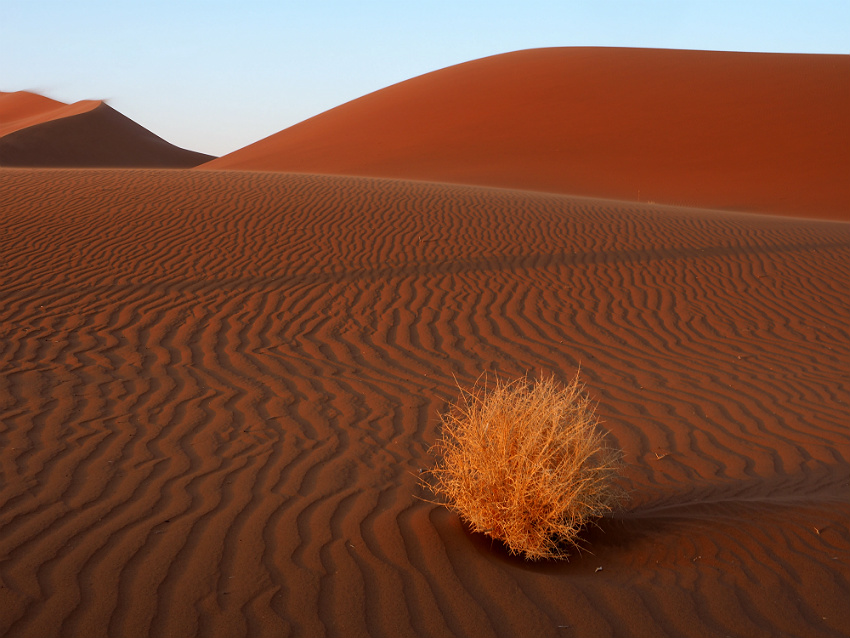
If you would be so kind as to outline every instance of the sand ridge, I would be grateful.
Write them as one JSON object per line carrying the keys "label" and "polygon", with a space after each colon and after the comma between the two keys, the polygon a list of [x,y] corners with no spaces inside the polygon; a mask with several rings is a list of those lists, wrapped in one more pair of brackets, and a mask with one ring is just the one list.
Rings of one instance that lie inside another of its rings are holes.
{"label": "sand ridge", "polygon": [[22,91],[12,93],[0,92],[0,137],[21,129],[55,119],[85,112],[98,106],[101,102],[88,100],[69,105],[38,94]]}
{"label": "sand ridge", "polygon": [[771,54],[640,49],[566,47],[521,51],[481,59],[426,74],[356,99],[207,164],[204,168],[282,171],[399,178],[517,188],[626,200],[814,217],[850,219],[850,82],[850,56]]}
{"label": "sand ridge", "polygon": [[0,166],[39,167],[136,167],[189,168],[212,160],[212,156],[176,147],[131,120],[101,101],[85,100],[68,105],[36,94],[21,91],[13,93],[0,93]]}
{"label": "sand ridge", "polygon": [[[0,635],[349,636],[665,635],[834,636],[850,633],[845,610],[850,588],[850,463],[850,333],[850,225],[495,189],[383,179],[223,171],[4,169],[0,248],[0,469]],[[468,534],[454,514],[417,498],[429,496],[416,485],[446,403],[487,369],[510,375],[552,373],[566,381],[580,368],[613,443],[625,449],[628,507],[585,535],[588,551],[568,563],[531,565],[509,557],[486,538]]]}

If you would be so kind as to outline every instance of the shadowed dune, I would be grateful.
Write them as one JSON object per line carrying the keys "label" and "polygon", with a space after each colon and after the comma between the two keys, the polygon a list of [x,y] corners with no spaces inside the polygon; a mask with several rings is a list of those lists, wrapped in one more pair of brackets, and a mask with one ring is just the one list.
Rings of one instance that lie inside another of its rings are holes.
{"label": "shadowed dune", "polygon": [[204,167],[387,177],[496,186],[639,201],[818,217],[850,219],[850,81],[850,56],[769,54],[608,48],[555,48],[522,51],[477,60],[433,72],[364,96],[216,160]]}
{"label": "shadowed dune", "polygon": [[14,93],[0,93],[0,166],[19,167],[123,167],[190,168],[211,160],[212,156],[183,149],[170,144],[100,101],[82,101],[69,105],[38,95],[21,91]]}
{"label": "shadowed dune", "polygon": [[[4,169],[0,243],[0,634],[7,636],[690,636],[841,636],[850,633],[846,605],[850,595],[850,333],[850,225],[514,191],[376,179],[222,171]],[[627,508],[584,535],[587,552],[560,564],[521,562],[484,537],[469,534],[449,510],[429,503],[417,482],[448,401],[487,369],[509,377],[552,373],[568,381],[579,366],[613,443],[625,449]]]}

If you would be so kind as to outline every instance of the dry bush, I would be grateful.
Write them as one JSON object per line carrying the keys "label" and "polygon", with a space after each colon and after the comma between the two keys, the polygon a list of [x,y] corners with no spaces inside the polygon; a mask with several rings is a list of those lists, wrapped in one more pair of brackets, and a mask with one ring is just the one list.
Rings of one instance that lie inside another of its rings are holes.
{"label": "dry bush", "polygon": [[582,527],[594,518],[612,510],[620,494],[612,483],[621,454],[606,447],[593,404],[587,396],[577,375],[567,387],[559,386],[552,377],[531,382],[524,379],[510,383],[497,380],[490,390],[477,383],[471,392],[462,390],[460,399],[443,418],[443,435],[434,448],[441,460],[429,473],[434,478],[430,488],[445,498],[450,506],[476,530],[504,542],[510,552],[532,560],[566,558],[569,554],[565,545],[573,546]]}

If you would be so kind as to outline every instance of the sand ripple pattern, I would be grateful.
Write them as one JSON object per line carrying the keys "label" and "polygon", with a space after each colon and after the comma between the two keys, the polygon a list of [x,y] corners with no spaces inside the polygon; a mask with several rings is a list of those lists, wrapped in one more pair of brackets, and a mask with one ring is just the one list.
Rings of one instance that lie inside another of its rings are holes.
{"label": "sand ripple pattern", "polygon": [[[139,170],[4,170],[0,180],[0,636],[841,636],[850,631],[850,225],[414,182],[284,174]],[[416,485],[447,402],[485,371],[571,378],[579,366],[614,442],[625,450],[628,507],[586,534],[587,552],[564,564],[524,564],[465,528]]]}

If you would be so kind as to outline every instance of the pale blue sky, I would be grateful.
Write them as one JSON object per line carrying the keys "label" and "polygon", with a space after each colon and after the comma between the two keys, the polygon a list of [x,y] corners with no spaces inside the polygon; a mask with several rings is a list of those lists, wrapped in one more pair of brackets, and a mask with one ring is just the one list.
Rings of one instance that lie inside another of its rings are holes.
{"label": "pale blue sky", "polygon": [[106,99],[116,109],[176,145],[217,155],[227,153],[335,106],[391,84],[450,65],[498,53],[548,46],[621,46],[750,51],[850,54],[850,0],[467,0],[356,0],[230,0],[0,0],[0,91],[32,90],[68,103],[83,99]]}

